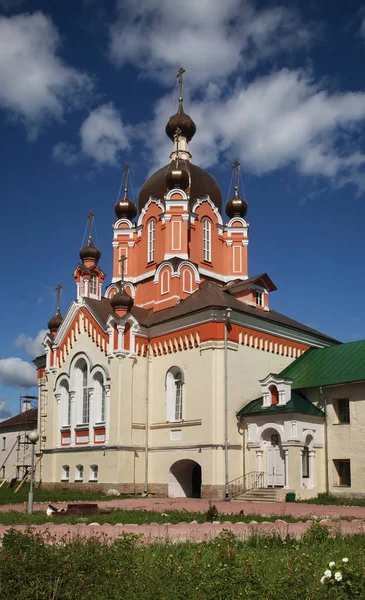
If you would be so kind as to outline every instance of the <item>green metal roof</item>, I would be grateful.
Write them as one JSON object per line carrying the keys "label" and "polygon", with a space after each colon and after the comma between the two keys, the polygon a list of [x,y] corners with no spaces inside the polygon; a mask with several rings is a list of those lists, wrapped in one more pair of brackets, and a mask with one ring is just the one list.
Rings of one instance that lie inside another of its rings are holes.
{"label": "green metal roof", "polygon": [[263,399],[262,397],[252,401],[244,407],[237,413],[237,417],[242,417],[262,415],[269,415],[273,414],[277,415],[283,413],[297,413],[306,414],[319,417],[324,417],[324,414],[322,410],[318,408],[303,395],[297,392],[292,392],[290,401],[286,404],[281,406],[272,404],[265,408],[262,407]]}
{"label": "green metal roof", "polygon": [[291,378],[293,380],[292,389],[315,387],[333,385],[365,380],[365,340],[354,342],[318,349],[310,349],[281,372],[279,376]]}

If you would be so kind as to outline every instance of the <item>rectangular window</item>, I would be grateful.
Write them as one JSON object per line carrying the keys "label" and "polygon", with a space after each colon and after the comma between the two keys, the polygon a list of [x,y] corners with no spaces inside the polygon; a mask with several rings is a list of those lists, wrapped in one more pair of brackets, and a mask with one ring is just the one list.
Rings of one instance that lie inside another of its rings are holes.
{"label": "rectangular window", "polygon": [[90,294],[95,295],[99,294],[98,293],[98,283],[97,278],[95,275],[91,275],[90,280],[90,284],[89,282],[90,288]]}
{"label": "rectangular window", "polygon": [[153,262],[155,258],[155,222],[156,221],[152,220],[148,222],[148,262]]}
{"label": "rectangular window", "polygon": [[67,392],[67,426],[70,426],[71,424],[71,396],[69,392]]}
{"label": "rectangular window", "polygon": [[350,412],[349,399],[338,399],[337,402],[336,411],[337,415],[338,423],[349,424],[350,422]]}
{"label": "rectangular window", "polygon": [[83,465],[78,465],[76,466],[75,481],[81,481],[83,480],[84,470]]}
{"label": "rectangular window", "polygon": [[204,219],[203,224],[203,260],[209,262],[211,262],[211,223],[208,219]]}
{"label": "rectangular window", "polygon": [[105,390],[104,386],[102,386],[101,393],[101,413],[100,411],[101,422],[104,423],[105,421],[105,401],[106,397]]}
{"label": "rectangular window", "polygon": [[338,480],[337,486],[351,487],[351,473],[350,460],[346,459],[347,460],[334,460],[335,467],[337,472]]}
{"label": "rectangular window", "polygon": [[85,364],[85,366],[82,374],[83,380],[83,384],[82,389],[83,393],[82,402],[82,424],[88,424],[89,422],[90,410],[90,405],[89,392],[87,384],[87,368]]}
{"label": "rectangular window", "polygon": [[305,478],[309,478],[309,449],[308,447],[304,447],[302,454],[302,477]]}
{"label": "rectangular window", "polygon": [[256,291],[255,294],[256,305],[261,306],[263,306],[263,293],[260,291]]}
{"label": "rectangular window", "polygon": [[180,380],[175,380],[176,389],[175,402],[175,421],[181,421],[182,419],[182,381]]}

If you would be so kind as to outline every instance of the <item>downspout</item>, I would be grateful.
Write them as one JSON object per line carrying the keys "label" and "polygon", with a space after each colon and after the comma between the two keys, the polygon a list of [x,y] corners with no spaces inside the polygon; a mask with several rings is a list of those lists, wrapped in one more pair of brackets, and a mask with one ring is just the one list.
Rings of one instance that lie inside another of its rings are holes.
{"label": "downspout", "polygon": [[148,495],[148,458],[149,430],[149,379],[150,359],[149,344],[147,344],[147,351],[146,358],[147,362],[146,367],[146,383],[145,406],[145,465],[144,488],[144,495]]}
{"label": "downspout", "polygon": [[320,395],[322,396],[324,403],[324,411],[325,415],[324,424],[325,451],[325,486],[326,494],[329,494],[329,469],[328,462],[329,458],[328,445],[328,416],[327,399],[323,392],[322,385],[319,388]]}
{"label": "downspout", "polygon": [[224,327],[224,449],[225,471],[225,500],[228,500],[229,491],[228,486],[229,481],[228,474],[228,337],[227,333],[230,325],[230,321],[231,309],[227,307],[226,311]]}

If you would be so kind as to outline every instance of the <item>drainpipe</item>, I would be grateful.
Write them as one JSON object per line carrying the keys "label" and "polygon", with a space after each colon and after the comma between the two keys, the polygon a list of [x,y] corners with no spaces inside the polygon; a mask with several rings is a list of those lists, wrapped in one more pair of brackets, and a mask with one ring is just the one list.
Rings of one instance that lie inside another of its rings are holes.
{"label": "drainpipe", "polygon": [[230,321],[231,309],[227,307],[226,311],[224,327],[224,421],[225,437],[224,442],[225,476],[225,500],[228,500],[228,492],[229,494],[228,485],[228,342],[228,337],[227,333],[230,326]]}
{"label": "drainpipe", "polygon": [[319,389],[320,394],[324,402],[324,411],[325,415],[324,424],[325,451],[325,486],[326,494],[329,494],[329,469],[328,462],[329,458],[328,445],[328,418],[327,399],[323,392],[322,385]]}
{"label": "drainpipe", "polygon": [[145,466],[144,489],[144,495],[148,495],[148,454],[149,432],[149,379],[150,363],[150,359],[149,344],[147,344],[147,351],[146,358],[147,362],[146,367],[146,384],[145,407]]}

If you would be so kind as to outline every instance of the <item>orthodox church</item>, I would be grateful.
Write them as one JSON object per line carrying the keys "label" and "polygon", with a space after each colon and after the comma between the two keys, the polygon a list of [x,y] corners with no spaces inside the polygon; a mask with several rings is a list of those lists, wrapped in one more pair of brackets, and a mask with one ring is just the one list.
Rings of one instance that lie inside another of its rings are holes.
{"label": "orthodox church", "polygon": [[[40,450],[43,455],[40,476],[43,484],[66,485],[84,484],[117,489],[124,493],[149,493],[161,495],[215,498],[229,497],[232,484],[246,473],[245,427],[238,412],[261,392],[260,381],[270,373],[279,373],[309,349],[336,345],[337,341],[270,308],[270,294],[277,289],[267,273],[248,276],[249,223],[246,218],[248,206],[239,189],[238,163],[234,164],[235,184],[233,197],[223,206],[221,189],[209,173],[193,163],[190,144],[197,128],[183,107],[183,69],[178,74],[180,94],[177,111],[168,121],[165,132],[172,142],[168,164],[149,177],[140,190],[137,207],[128,197],[128,167],[124,177],[124,194],[114,207],[112,279],[108,281],[102,269],[101,252],[93,243],[93,214],[89,216],[90,228],[88,242],[80,251],[80,261],[74,272],[76,295],[65,316],[61,316],[59,300],[56,315],[48,322],[49,331],[44,340],[45,355],[34,360],[38,369]],[[285,382],[278,382],[277,394],[285,394]]]}

